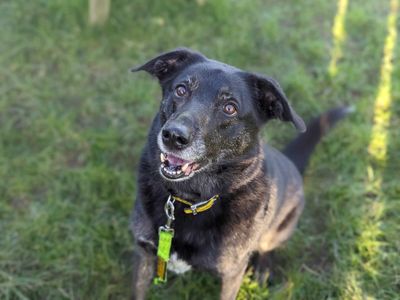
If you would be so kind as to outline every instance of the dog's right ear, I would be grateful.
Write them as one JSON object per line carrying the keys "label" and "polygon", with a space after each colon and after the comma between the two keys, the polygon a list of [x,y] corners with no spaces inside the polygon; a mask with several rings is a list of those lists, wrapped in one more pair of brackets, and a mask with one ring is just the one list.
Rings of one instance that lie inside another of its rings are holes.
{"label": "dog's right ear", "polygon": [[141,66],[135,67],[130,70],[132,72],[145,71],[158,78],[159,81],[162,82],[171,77],[188,65],[205,60],[206,58],[202,55],[189,49],[183,48],[179,48],[172,51],[164,53],[152,59]]}

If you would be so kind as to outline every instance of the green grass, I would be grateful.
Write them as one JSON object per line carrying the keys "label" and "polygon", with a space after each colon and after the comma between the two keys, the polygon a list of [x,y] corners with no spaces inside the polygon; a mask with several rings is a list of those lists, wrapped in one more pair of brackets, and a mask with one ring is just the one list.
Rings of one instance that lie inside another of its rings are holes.
{"label": "green grass", "polygon": [[[132,240],[129,230],[129,217],[135,194],[135,171],[150,122],[158,107],[160,92],[156,83],[144,74],[129,74],[128,69],[163,51],[182,45],[196,49],[211,57],[245,69],[270,74],[278,79],[298,112],[307,119],[329,108],[342,103],[354,104],[357,112],[341,123],[321,144],[314,155],[305,177],[307,205],[298,229],[292,240],[278,252],[279,270],[271,287],[260,287],[247,276],[240,292],[240,299],[400,299],[400,189],[398,184],[400,160],[400,48],[397,41],[392,78],[392,116],[389,128],[387,164],[382,171],[382,192],[372,193],[367,170],[372,163],[367,150],[371,137],[375,99],[377,94],[390,5],[388,1],[350,0],[345,19],[346,38],[336,77],[331,78],[328,73],[332,44],[332,26],[338,5],[333,1],[260,1],[163,1],[129,0],[113,1],[110,19],[104,27],[90,28],[87,23],[87,0],[21,1],[2,0],[0,6],[0,299],[127,299],[130,289]],[[166,287],[151,289],[150,299],[214,299],[218,297],[219,282],[209,275],[193,272],[181,277],[172,276]],[[295,133],[290,126],[273,121],[264,131],[266,140],[281,148]]]}

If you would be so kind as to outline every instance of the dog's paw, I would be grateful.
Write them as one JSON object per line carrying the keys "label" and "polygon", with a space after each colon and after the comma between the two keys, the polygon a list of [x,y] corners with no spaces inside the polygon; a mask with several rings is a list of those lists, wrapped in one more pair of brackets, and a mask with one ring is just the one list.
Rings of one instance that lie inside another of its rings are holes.
{"label": "dog's paw", "polygon": [[254,271],[253,275],[255,280],[259,283],[260,286],[271,286],[273,283],[273,279],[274,277],[272,252],[267,253],[257,254],[256,254],[253,260],[252,261],[252,266]]}

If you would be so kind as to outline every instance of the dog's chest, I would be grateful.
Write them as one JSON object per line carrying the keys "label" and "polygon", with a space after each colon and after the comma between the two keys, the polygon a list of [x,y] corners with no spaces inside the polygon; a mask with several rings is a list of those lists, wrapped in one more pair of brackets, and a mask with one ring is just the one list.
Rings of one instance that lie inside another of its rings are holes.
{"label": "dog's chest", "polygon": [[173,252],[171,256],[167,266],[168,270],[169,270],[177,274],[182,274],[188,271],[192,268],[187,262],[182,259],[179,258],[176,252]]}
{"label": "dog's chest", "polygon": [[194,224],[187,224],[187,226],[183,226],[177,221],[175,229],[175,235],[172,244],[171,259],[171,263],[169,263],[176,273],[182,273],[190,269],[190,267],[198,269],[198,268],[208,270],[214,270],[217,264],[218,256],[216,251],[219,247],[219,236],[217,239],[216,236],[215,229],[211,229],[207,230],[201,226],[190,226]]}

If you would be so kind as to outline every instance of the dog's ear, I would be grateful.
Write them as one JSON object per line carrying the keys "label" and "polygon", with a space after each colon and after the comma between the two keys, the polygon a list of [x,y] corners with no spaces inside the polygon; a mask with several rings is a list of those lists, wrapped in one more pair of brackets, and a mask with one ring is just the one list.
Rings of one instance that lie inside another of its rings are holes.
{"label": "dog's ear", "polygon": [[179,48],[172,51],[164,53],[154,58],[142,65],[131,69],[132,72],[145,71],[158,78],[159,81],[162,82],[171,77],[188,65],[207,59],[202,55],[189,49],[183,48]]}
{"label": "dog's ear", "polygon": [[283,121],[290,122],[294,125],[299,132],[306,132],[306,126],[303,120],[293,109],[288,102],[287,98],[277,81],[272,78],[258,74],[246,73],[245,77],[257,106],[260,113],[261,120],[265,122],[271,119],[277,118]]}

